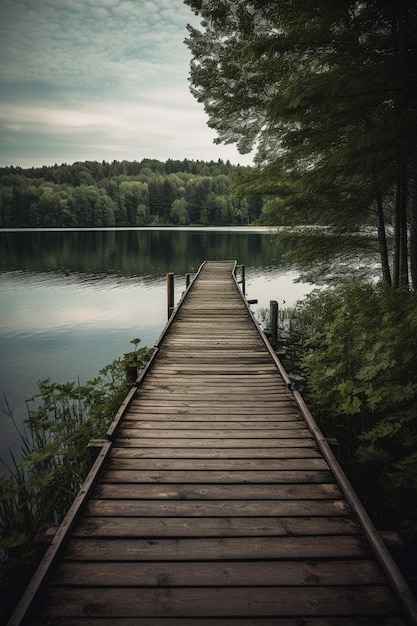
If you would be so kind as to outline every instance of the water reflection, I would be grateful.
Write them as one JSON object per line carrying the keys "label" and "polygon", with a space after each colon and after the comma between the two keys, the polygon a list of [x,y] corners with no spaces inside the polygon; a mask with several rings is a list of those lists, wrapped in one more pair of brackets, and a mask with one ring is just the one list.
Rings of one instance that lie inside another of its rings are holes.
{"label": "water reflection", "polygon": [[182,230],[172,229],[76,231],[0,231],[0,269],[10,271],[15,269],[33,272],[48,272],[57,270],[69,275],[74,273],[78,275],[93,274],[102,277],[115,274],[126,276],[160,276],[169,271],[179,274],[197,270],[203,260],[237,259],[240,263],[254,267],[281,263],[282,250],[278,251],[268,232],[232,231],[213,229],[200,230],[194,229]]}
{"label": "water reflection", "polygon": [[1,317],[0,322],[0,332],[12,334],[28,331],[33,332],[40,330],[68,329],[83,325],[86,329],[109,328],[113,327],[134,329],[138,324],[143,325],[156,316],[161,308],[161,295],[158,291],[164,286],[164,278],[143,280],[139,278],[99,277],[81,275],[66,277],[54,273],[34,274],[13,272],[2,276],[0,294]]}

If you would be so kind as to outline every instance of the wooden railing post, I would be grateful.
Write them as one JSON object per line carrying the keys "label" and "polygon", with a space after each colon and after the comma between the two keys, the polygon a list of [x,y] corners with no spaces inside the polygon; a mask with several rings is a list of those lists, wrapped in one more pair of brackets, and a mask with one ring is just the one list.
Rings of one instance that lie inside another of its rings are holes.
{"label": "wooden railing post", "polygon": [[168,321],[174,308],[174,273],[168,273],[167,276],[167,313]]}

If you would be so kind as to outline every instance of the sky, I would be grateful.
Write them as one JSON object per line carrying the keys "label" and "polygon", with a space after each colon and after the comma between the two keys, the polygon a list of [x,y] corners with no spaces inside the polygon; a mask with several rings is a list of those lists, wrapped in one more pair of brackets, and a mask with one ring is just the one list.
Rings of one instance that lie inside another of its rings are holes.
{"label": "sky", "polygon": [[25,167],[89,160],[107,161],[120,160],[139,161],[144,158],[169,159],[229,160],[233,163],[252,164],[251,155],[240,155],[234,145],[217,145],[213,143],[216,133],[208,127],[203,105],[197,102],[190,93],[188,79],[191,54],[184,42],[187,24],[199,25],[191,9],[178,0],[0,0],[0,166],[11,165]]}

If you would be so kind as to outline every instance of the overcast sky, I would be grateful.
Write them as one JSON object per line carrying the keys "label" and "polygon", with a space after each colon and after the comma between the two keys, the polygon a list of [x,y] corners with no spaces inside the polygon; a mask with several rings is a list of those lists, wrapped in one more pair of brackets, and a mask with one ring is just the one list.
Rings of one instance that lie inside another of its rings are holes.
{"label": "overcast sky", "polygon": [[0,0],[0,165],[28,166],[88,160],[139,160],[150,157],[162,160],[187,158],[206,160],[229,159],[234,163],[249,164],[252,158],[239,154],[234,146],[213,145],[215,131],[208,128],[203,106],[195,101],[189,92],[188,81],[190,54],[184,43],[187,23],[197,24],[194,14],[179,0]]}

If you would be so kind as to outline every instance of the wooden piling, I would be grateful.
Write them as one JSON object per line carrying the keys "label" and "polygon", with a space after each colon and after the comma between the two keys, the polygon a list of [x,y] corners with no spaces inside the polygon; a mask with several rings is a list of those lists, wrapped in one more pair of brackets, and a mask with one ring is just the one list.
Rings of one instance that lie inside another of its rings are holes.
{"label": "wooden piling", "polygon": [[237,265],[235,270],[239,269],[241,274],[239,280],[236,275],[236,278],[237,282],[242,285],[241,286],[241,287],[243,295],[245,295],[245,266],[243,265]]}
{"label": "wooden piling", "polygon": [[270,300],[270,320],[271,340],[271,344],[275,351],[278,345],[278,303],[274,300]]}
{"label": "wooden piling", "polygon": [[174,273],[168,273],[167,276],[167,315],[168,319],[169,319],[171,315],[174,308]]}

